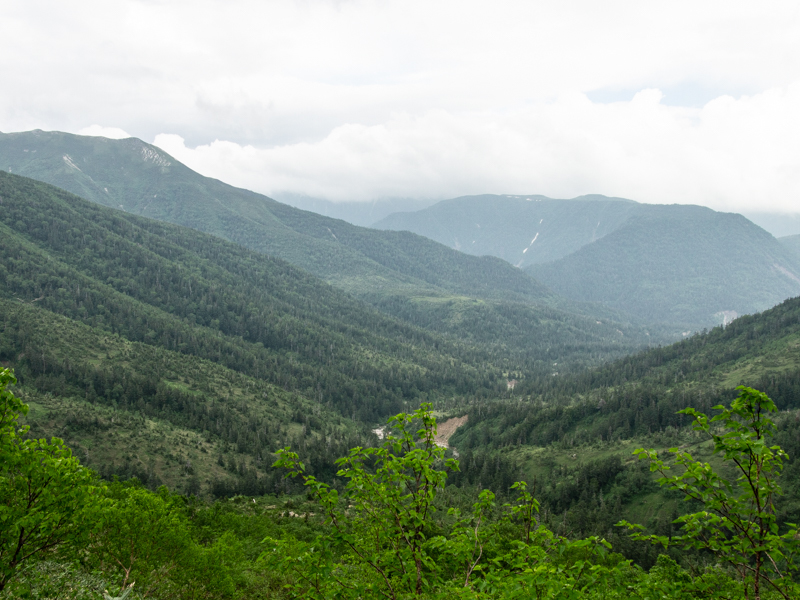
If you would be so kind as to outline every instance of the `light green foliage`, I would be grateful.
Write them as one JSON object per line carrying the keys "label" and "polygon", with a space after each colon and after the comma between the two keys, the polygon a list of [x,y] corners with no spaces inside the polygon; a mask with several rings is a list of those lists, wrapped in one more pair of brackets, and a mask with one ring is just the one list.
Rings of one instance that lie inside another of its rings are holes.
{"label": "light green foliage", "polygon": [[496,533],[496,524],[490,520],[495,506],[495,494],[489,490],[482,490],[479,495],[478,501],[474,504],[472,512],[463,518],[458,508],[450,508],[448,514],[457,518],[450,537],[440,536],[432,541],[444,554],[453,557],[457,565],[463,565],[463,574],[464,588],[469,587],[473,574],[480,574],[485,565],[481,562],[484,557],[484,552]]}
{"label": "light green foliage", "polygon": [[7,388],[10,385],[16,384],[17,380],[9,369],[0,369],[0,444],[2,449],[10,451],[14,441],[17,437],[17,423],[19,416],[27,414],[28,408],[20,399],[13,395]]}
{"label": "light green foliage", "polygon": [[106,590],[103,595],[104,600],[124,600],[130,595],[133,590],[134,584],[132,584],[124,590],[119,596],[113,597]]}
{"label": "light green foliage", "polygon": [[390,420],[391,431],[380,448],[354,448],[348,456],[339,460],[340,475],[349,479],[342,498],[337,491],[306,473],[305,467],[288,448],[281,452],[276,466],[287,468],[290,476],[301,477],[316,499],[325,518],[324,528],[315,540],[306,543],[292,538],[264,540],[270,547],[261,557],[270,569],[287,573],[287,590],[294,598],[403,598],[408,597],[465,598],[542,598],[629,597],[628,586],[643,574],[628,562],[609,553],[610,544],[596,537],[573,541],[556,535],[538,523],[538,504],[521,481],[513,487],[520,493],[515,503],[497,509],[493,492],[484,489],[468,516],[453,508],[446,520],[435,518],[436,494],[444,485],[446,470],[458,470],[457,460],[444,460],[444,450],[434,445],[436,425],[428,405],[411,414],[400,414]]}
{"label": "light green foliage", "polygon": [[4,589],[24,563],[41,557],[56,550],[82,542],[92,526],[92,521],[86,518],[95,508],[99,494],[93,473],[80,465],[60,439],[25,439],[26,428],[19,428],[16,424],[18,416],[27,412],[27,407],[6,388],[17,381],[9,369],[1,369],[0,374],[0,592]]}
{"label": "light green foliage", "polygon": [[243,557],[240,543],[231,532],[226,532],[202,545],[192,538],[192,528],[184,498],[171,494],[163,487],[154,493],[136,485],[115,482],[108,487],[108,502],[98,517],[100,524],[88,547],[90,556],[85,561],[87,567],[102,573],[109,583],[107,588],[121,597],[135,585],[135,595],[143,597],[168,598],[232,597],[241,578]]}
{"label": "light green foliage", "polygon": [[[457,462],[450,458],[443,463],[444,449],[435,444],[436,424],[429,404],[412,414],[400,414],[389,420],[391,430],[382,446],[377,448],[354,447],[348,456],[336,461],[340,468],[338,475],[347,478],[346,492],[347,504],[341,507],[337,491],[308,474],[298,456],[287,448],[281,451],[275,466],[289,468],[291,476],[300,476],[318,499],[331,530],[324,548],[343,548],[363,571],[363,582],[346,583],[330,567],[312,559],[327,557],[330,553],[312,555],[313,547],[304,550],[292,566],[297,570],[304,562],[314,564],[315,573],[301,575],[302,581],[296,589],[308,597],[327,597],[331,584],[354,590],[378,590],[387,597],[396,598],[402,593],[422,594],[426,574],[435,570],[435,564],[430,554],[430,529],[436,492],[443,487],[448,470],[457,469]],[[374,474],[368,471],[364,464],[374,462]],[[417,421],[421,428],[415,432],[411,426]]]}
{"label": "light green foliage", "polygon": [[[706,511],[681,518],[681,537],[637,536],[663,545],[680,544],[714,553],[712,562],[726,560],[744,569],[737,582],[734,573],[716,568],[690,572],[663,554],[648,573],[613,551],[603,538],[570,539],[556,534],[541,522],[538,501],[524,482],[514,483],[515,501],[499,506],[493,492],[482,489],[470,510],[447,506],[441,498],[454,498],[449,489],[442,495],[448,471],[456,472],[460,466],[435,444],[436,424],[429,406],[391,418],[385,440],[379,448],[356,447],[337,462],[344,485],[329,486],[310,475],[296,453],[283,449],[276,464],[303,481],[313,504],[298,500],[238,498],[211,506],[161,490],[153,493],[133,483],[111,483],[86,520],[95,523],[84,543],[71,554],[52,555],[62,561],[28,561],[17,580],[0,597],[98,599],[102,589],[107,600],[122,598],[234,598],[449,599],[669,600],[797,597],[791,581],[796,531],[779,534],[770,500],[781,491],[774,482],[786,454],[763,440],[775,428],[764,415],[775,407],[762,393],[744,388],[739,399],[714,420],[687,408],[699,430],[710,433],[721,457],[748,466],[734,482],[678,452],[678,461],[690,475],[670,477],[657,456],[644,452],[664,474],[663,482],[684,490],[706,504]],[[266,550],[260,553],[251,541],[265,537]],[[758,554],[764,579],[759,590]],[[6,410],[6,422],[13,421],[14,413]],[[745,482],[756,482],[748,493]]]}
{"label": "light green foliage", "polygon": [[[789,523],[788,530],[780,531],[773,500],[783,492],[777,482],[787,455],[780,447],[767,443],[777,429],[767,415],[778,410],[766,394],[740,385],[740,394],[730,407],[715,406],[721,413],[709,419],[706,415],[690,408],[680,411],[694,417],[694,430],[712,436],[715,454],[734,467],[736,478],[727,477],[716,470],[708,463],[701,462],[677,448],[670,449],[676,464],[683,468],[681,473],[673,476],[671,467],[652,450],[637,449],[637,456],[650,460],[651,470],[662,475],[658,483],[683,492],[687,498],[702,503],[704,510],[679,517],[676,522],[682,524],[682,535],[672,537],[636,534],[639,539],[646,539],[667,547],[675,545],[709,551],[734,569],[742,583],[745,596],[758,598],[770,592],[786,599],[799,597],[800,587],[791,579],[800,569],[796,561],[799,548],[797,526]],[[641,526],[622,522],[633,530],[642,530]]]}
{"label": "light green foliage", "polygon": [[135,580],[140,593],[150,594],[164,586],[172,573],[182,561],[190,546],[187,522],[179,498],[173,497],[162,487],[156,495],[142,488],[114,484],[109,489],[110,501],[100,516],[101,526],[94,538],[94,559],[102,571],[123,591]]}
{"label": "light green foliage", "polygon": [[[607,541],[595,536],[584,539],[572,540],[556,535],[538,522],[539,504],[528,491],[525,482],[517,482],[511,487],[519,492],[515,502],[504,506],[504,512],[490,524],[483,536],[485,543],[476,543],[487,555],[488,560],[474,570],[474,580],[464,582],[463,588],[457,592],[451,588],[450,595],[464,597],[515,599],[542,598],[570,599],[603,597],[612,598],[629,597],[630,591],[627,584],[634,582],[641,572],[619,556],[610,553],[611,546]],[[456,526],[453,538],[455,542],[463,535]],[[508,539],[509,529],[517,534]],[[475,508],[481,505],[482,497]]]}
{"label": "light green foliage", "polygon": [[1,600],[100,600],[107,584],[101,574],[85,572],[79,565],[62,560],[40,560],[34,562],[28,561],[20,567],[19,572],[0,595]]}

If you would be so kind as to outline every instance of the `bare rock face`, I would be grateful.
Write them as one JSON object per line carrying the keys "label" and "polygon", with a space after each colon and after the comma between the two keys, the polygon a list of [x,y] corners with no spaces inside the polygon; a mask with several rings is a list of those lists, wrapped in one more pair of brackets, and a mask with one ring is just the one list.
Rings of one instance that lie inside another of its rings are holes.
{"label": "bare rock face", "polygon": [[438,423],[437,434],[435,440],[436,444],[442,447],[448,448],[450,438],[460,426],[464,425],[468,420],[468,415],[463,415],[465,416],[449,419],[439,424]]}

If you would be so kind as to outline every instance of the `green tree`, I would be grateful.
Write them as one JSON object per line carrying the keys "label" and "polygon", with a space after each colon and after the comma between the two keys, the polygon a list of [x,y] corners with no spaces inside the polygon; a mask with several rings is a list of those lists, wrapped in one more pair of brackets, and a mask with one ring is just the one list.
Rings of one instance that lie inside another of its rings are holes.
{"label": "green tree", "polygon": [[88,535],[92,520],[88,517],[96,508],[100,493],[93,473],[82,466],[60,439],[25,439],[28,428],[18,426],[18,417],[27,413],[28,407],[6,388],[17,381],[9,369],[0,369],[0,592],[4,589],[17,573],[21,565],[60,548],[79,545]]}
{"label": "green tree", "polygon": [[[444,486],[448,470],[458,469],[455,459],[444,459],[444,449],[435,444],[436,422],[428,403],[412,414],[401,413],[389,420],[389,430],[382,446],[374,448],[353,447],[348,456],[336,461],[340,468],[338,475],[346,478],[347,506],[341,506],[337,491],[308,474],[298,455],[287,448],[279,451],[279,458],[275,466],[288,468],[291,476],[301,478],[319,502],[333,533],[327,540],[321,539],[312,549],[295,544],[288,554],[299,557],[292,566],[302,576],[297,592],[306,597],[326,597],[332,593],[331,585],[357,592],[378,593],[393,600],[405,593],[420,595],[437,568],[430,555],[431,526],[436,492]],[[335,549],[345,550],[361,570],[361,582],[351,574],[345,582],[328,563]],[[283,550],[290,549],[284,541]]]}
{"label": "green tree", "polygon": [[354,448],[348,456],[339,460],[339,475],[348,480],[341,498],[333,487],[318,481],[288,448],[281,451],[276,466],[288,468],[290,476],[300,477],[318,502],[326,522],[317,538],[310,543],[287,536],[280,540],[267,538],[270,547],[261,557],[273,571],[285,574],[291,598],[387,598],[394,600],[407,597],[528,599],[532,597],[574,599],[594,597],[629,598],[628,579],[642,574],[627,561],[609,555],[610,544],[596,537],[572,541],[554,534],[538,522],[538,503],[522,481],[511,486],[519,494],[516,502],[497,509],[493,492],[483,489],[469,514],[463,515],[455,508],[449,510],[450,519],[434,519],[436,494],[444,485],[447,472],[459,469],[455,459],[444,460],[444,449],[435,445],[436,423],[428,404],[411,414],[400,414],[390,420],[391,429],[380,448]]}
{"label": "green tree", "polygon": [[173,586],[179,569],[183,566],[194,548],[189,533],[188,524],[181,499],[172,495],[163,487],[154,493],[132,484],[113,483],[108,487],[109,501],[98,516],[100,524],[93,538],[91,546],[93,558],[99,570],[115,582],[115,587],[122,591],[129,589],[135,580],[138,591],[144,595],[163,592]]}
{"label": "green tree", "polygon": [[694,417],[693,429],[712,437],[715,454],[720,454],[723,460],[734,467],[737,477],[733,480],[722,475],[708,463],[703,463],[677,448],[670,449],[676,464],[684,469],[681,474],[671,475],[671,468],[660,458],[655,450],[638,449],[635,453],[641,458],[649,459],[651,471],[661,473],[659,483],[683,492],[687,497],[703,504],[704,510],[679,517],[676,521],[684,527],[682,535],[671,537],[642,534],[640,525],[633,525],[625,521],[619,523],[634,530],[636,538],[649,540],[667,547],[675,545],[709,551],[735,569],[742,584],[745,598],[759,599],[767,589],[785,599],[798,598],[800,587],[792,580],[799,570],[796,560],[799,546],[797,525],[790,524],[788,530],[781,533],[777,520],[774,499],[783,492],[777,482],[787,455],[779,446],[767,444],[777,428],[767,414],[776,412],[776,406],[766,394],[740,385],[740,394],[729,407],[715,406],[722,413],[710,418],[690,407],[679,412]]}

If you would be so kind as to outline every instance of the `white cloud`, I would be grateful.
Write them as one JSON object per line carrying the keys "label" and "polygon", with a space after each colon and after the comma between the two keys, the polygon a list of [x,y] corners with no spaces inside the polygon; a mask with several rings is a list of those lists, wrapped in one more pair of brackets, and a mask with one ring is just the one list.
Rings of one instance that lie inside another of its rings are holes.
{"label": "white cloud", "polygon": [[[562,196],[590,191],[653,201],[689,201],[724,207],[783,207],[797,196],[797,87],[800,77],[800,4],[795,1],[679,0],[658,3],[633,0],[534,2],[527,0],[284,0],[269,2],[254,0],[133,0],[54,3],[49,0],[5,1],[0,22],[1,130],[50,129],[79,132],[96,122],[160,143],[201,171],[264,191],[288,190],[334,198],[369,198],[373,195],[447,196],[456,193],[521,191]],[[587,98],[620,98],[626,101],[603,105]],[[178,134],[186,144],[158,134]]]}
{"label": "white cloud", "polygon": [[120,128],[114,127],[105,127],[95,124],[92,125],[81,129],[75,132],[80,135],[103,137],[111,139],[125,139],[132,136]]}
{"label": "white cloud", "polygon": [[177,135],[158,135],[154,143],[196,170],[234,184],[270,194],[290,192],[321,196],[336,200],[365,200],[377,197],[446,197],[474,193],[540,193],[560,198],[599,192],[648,202],[705,204],[724,211],[766,208],[791,212],[800,210],[800,83],[737,99],[723,95],[699,109],[663,106],[659,89],[644,89],[628,102],[594,104],[579,93],[515,110],[454,113],[435,109],[420,115],[397,114],[383,123],[373,125],[343,124],[318,142],[302,142],[260,149],[223,140],[191,148]]}

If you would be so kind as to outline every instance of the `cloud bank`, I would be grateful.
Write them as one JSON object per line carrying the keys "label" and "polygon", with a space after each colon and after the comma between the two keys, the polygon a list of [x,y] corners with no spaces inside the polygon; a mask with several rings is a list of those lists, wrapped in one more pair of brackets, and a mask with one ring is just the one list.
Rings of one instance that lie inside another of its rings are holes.
{"label": "cloud bank", "polygon": [[81,129],[76,132],[79,135],[102,137],[113,139],[125,139],[132,136],[120,128],[114,127],[104,127],[97,124],[92,125]]}
{"label": "cloud bank", "polygon": [[268,194],[295,192],[337,200],[366,200],[383,197],[448,197],[476,193],[539,193],[555,197],[571,197],[595,191],[649,202],[702,204],[721,210],[737,211],[768,206],[775,211],[794,212],[800,207],[800,83],[746,97],[718,97],[699,109],[664,105],[660,90],[646,88],[628,102],[594,103],[581,93],[503,113],[428,111],[421,115],[397,114],[385,122],[369,126],[355,123],[338,126],[321,140],[261,148],[222,140],[191,147],[178,135],[157,135],[154,143],[194,169],[208,175]]}
{"label": "cloud bank", "polygon": [[525,0],[277,0],[269,3],[256,0],[87,0],[77,4],[35,0],[8,0],[0,20],[0,71],[4,75],[0,102],[0,131],[19,131],[37,128],[117,137],[129,134],[156,143],[200,172],[266,193],[294,192],[340,200],[365,200],[383,196],[444,197],[469,193],[539,193],[562,197],[592,192],[652,202],[694,202],[729,210],[798,210],[798,88],[800,76],[800,2],[778,0],[756,3],[737,0],[646,2],[635,0],[532,2]]}

